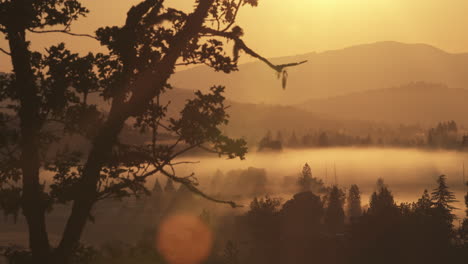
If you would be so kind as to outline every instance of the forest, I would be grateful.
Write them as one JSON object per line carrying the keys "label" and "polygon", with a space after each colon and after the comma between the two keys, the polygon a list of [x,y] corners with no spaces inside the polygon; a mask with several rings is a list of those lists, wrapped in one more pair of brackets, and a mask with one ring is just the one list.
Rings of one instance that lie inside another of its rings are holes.
{"label": "forest", "polygon": [[[468,160],[467,77],[468,53],[463,53],[463,44],[437,40],[441,12],[422,18],[420,6],[401,0],[383,1],[382,7],[369,0],[299,0],[295,1],[263,0],[0,0],[0,210],[4,220],[0,225],[0,264],[116,264],[145,263],[177,264],[298,263],[338,263],[468,263],[468,186],[464,164]],[[412,37],[400,35],[410,29],[392,21],[408,13],[420,18],[431,35],[430,42],[419,29]],[[468,4],[450,5],[428,0],[431,10],[448,9],[461,19]],[[413,44],[387,40],[394,37],[398,40],[441,44],[443,50],[428,44]],[[360,24],[362,9],[372,23]],[[391,12],[388,25],[378,21]],[[343,32],[355,32],[357,37],[343,36]],[[455,38],[464,40],[466,29]],[[379,23],[378,31],[368,28]],[[366,28],[369,34],[360,34]]]}
{"label": "forest", "polygon": [[399,127],[377,126],[367,129],[367,133],[362,131],[358,133],[350,131],[340,130],[336,130],[304,132],[302,135],[297,133],[293,130],[288,137],[283,136],[283,132],[279,131],[273,137],[270,130],[261,139],[258,143],[258,150],[280,150],[284,148],[316,148],[339,147],[385,147],[408,148],[457,150],[464,151],[468,150],[468,137],[467,132],[463,129],[459,129],[456,122],[452,121],[440,122],[434,127],[426,129],[416,125],[400,125]]}

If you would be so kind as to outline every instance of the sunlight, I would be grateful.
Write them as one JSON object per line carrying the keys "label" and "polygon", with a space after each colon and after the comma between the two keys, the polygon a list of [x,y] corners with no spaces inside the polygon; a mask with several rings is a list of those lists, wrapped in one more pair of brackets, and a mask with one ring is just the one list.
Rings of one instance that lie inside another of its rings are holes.
{"label": "sunlight", "polygon": [[211,252],[213,240],[212,234],[209,228],[201,221],[199,217],[186,214],[182,215],[175,215],[167,217],[161,224],[159,232],[157,236],[157,247],[160,253],[162,254],[169,264],[199,264],[207,258]]}

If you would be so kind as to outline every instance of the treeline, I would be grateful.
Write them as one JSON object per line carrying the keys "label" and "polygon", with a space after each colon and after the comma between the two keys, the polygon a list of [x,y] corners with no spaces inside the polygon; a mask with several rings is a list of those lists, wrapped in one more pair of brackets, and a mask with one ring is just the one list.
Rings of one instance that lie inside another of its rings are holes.
{"label": "treeline", "polygon": [[274,137],[270,130],[258,141],[258,150],[280,150],[284,148],[290,148],[341,147],[354,146],[403,147],[430,148],[453,149],[464,149],[468,148],[468,133],[460,128],[455,121],[449,121],[447,122],[441,122],[434,127],[429,129],[424,129],[419,126],[406,126],[402,125],[396,128],[382,127],[377,126],[358,133],[354,133],[344,130],[308,131],[310,132],[297,133],[293,130],[287,137],[285,132],[278,131]]}
{"label": "treeline", "polygon": [[359,187],[353,184],[346,193],[337,186],[330,187],[321,195],[306,189],[312,180],[305,168],[304,173],[297,183],[305,190],[294,195],[291,199],[282,204],[280,199],[268,197],[256,198],[252,201],[248,212],[237,218],[233,228],[236,230],[235,234],[226,244],[226,251],[235,244],[237,255],[226,258],[226,254],[222,254],[217,263],[393,263],[465,263],[468,259],[468,193],[465,199],[467,215],[460,227],[454,225],[455,217],[453,213],[455,198],[446,183],[446,177],[443,175],[438,178],[436,187],[430,192],[426,190],[418,201],[411,203],[396,203],[390,189],[382,180],[378,181],[376,190],[371,196],[368,209],[362,208]]}
{"label": "treeline", "polygon": [[[130,240],[105,243],[99,248],[82,246],[76,249],[76,263],[106,264],[111,263],[167,263],[158,251],[158,242],[156,238],[160,222],[172,215],[198,215],[200,220],[213,233],[212,249],[204,264],[228,264],[253,263],[257,264],[292,263],[298,264],[313,263],[333,264],[376,263],[390,264],[401,263],[417,264],[448,263],[465,263],[468,258],[468,192],[464,195],[466,215],[465,219],[457,219],[454,214],[456,197],[447,184],[446,176],[440,175],[431,191],[425,190],[417,201],[409,203],[396,203],[390,187],[382,179],[378,180],[375,189],[368,202],[362,201],[359,185],[351,185],[346,190],[336,185],[327,187],[320,179],[313,177],[309,164],[305,164],[300,174],[293,179],[297,192],[288,200],[270,196],[254,197],[246,210],[242,212],[217,210],[213,203],[201,198],[182,185],[176,186],[172,180],[167,180],[163,186],[157,180],[150,195],[142,199],[126,203],[125,208],[113,213],[111,222],[105,223],[115,232],[133,231],[138,238],[134,242]],[[209,183],[221,193],[229,186],[236,188],[245,186],[247,194],[259,194],[265,191],[265,170],[251,168],[246,170],[234,170],[226,173],[216,172]],[[253,188],[248,188],[249,177],[255,178]],[[17,260],[22,252],[17,250],[11,258]]]}

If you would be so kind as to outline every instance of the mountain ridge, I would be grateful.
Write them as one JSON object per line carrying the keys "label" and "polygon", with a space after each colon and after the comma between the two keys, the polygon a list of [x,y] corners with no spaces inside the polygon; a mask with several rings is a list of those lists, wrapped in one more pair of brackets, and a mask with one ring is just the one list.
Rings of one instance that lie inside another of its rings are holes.
{"label": "mountain ridge", "polygon": [[193,90],[207,90],[212,84],[227,85],[226,98],[240,102],[279,104],[285,105],[298,104],[308,99],[319,99],[361,91],[387,88],[413,82],[422,81],[433,83],[444,83],[451,87],[465,87],[468,82],[468,53],[450,53],[426,44],[408,44],[390,41],[367,44],[363,44],[335,50],[320,52],[315,52],[294,56],[281,57],[272,59],[275,64],[308,59],[308,63],[288,69],[289,75],[288,86],[284,92],[281,88],[281,84],[273,70],[260,62],[250,62],[239,66],[240,71],[229,74],[217,73],[206,67],[201,66],[178,72],[170,80],[174,86],[189,88]]}
{"label": "mountain ridge", "polygon": [[315,99],[309,100],[297,105],[298,108],[320,114],[327,114],[334,118],[339,118],[345,120],[355,120],[381,122],[397,124],[410,124],[433,125],[441,121],[455,120],[456,122],[464,125],[468,125],[468,117],[465,116],[468,111],[468,89],[460,88],[451,88],[442,84],[436,84],[421,82],[416,82],[405,85],[383,89],[362,91],[354,93],[321,99]]}

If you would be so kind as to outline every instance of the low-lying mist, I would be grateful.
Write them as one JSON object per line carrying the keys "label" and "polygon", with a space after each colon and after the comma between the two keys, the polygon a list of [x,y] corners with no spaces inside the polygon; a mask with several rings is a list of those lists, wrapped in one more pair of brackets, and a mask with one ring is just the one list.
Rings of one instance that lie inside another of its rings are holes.
{"label": "low-lying mist", "polygon": [[[298,177],[303,165],[307,163],[311,166],[313,177],[321,178],[326,185],[332,185],[337,184],[341,187],[346,189],[352,184],[358,184],[363,193],[363,204],[368,203],[368,196],[375,188],[377,179],[382,178],[392,191],[397,202],[416,201],[421,195],[424,189],[432,190],[436,185],[436,178],[443,174],[447,175],[449,187],[457,194],[457,198],[460,202],[457,206],[462,209],[463,194],[466,190],[463,181],[463,164],[468,165],[468,153],[452,151],[428,151],[413,149],[348,148],[293,150],[286,149],[281,152],[256,152],[248,153],[245,160],[231,160],[215,157],[199,157],[185,158],[184,160],[200,161],[196,164],[191,164],[178,169],[178,174],[183,175],[188,175],[193,172],[200,181],[201,186],[210,193],[210,181],[218,170],[225,175],[233,170],[252,168],[265,169],[268,181],[267,182],[266,193],[272,196],[278,196],[291,193],[290,188],[285,185],[286,178]],[[457,214],[463,215],[463,210],[458,210]],[[232,188],[239,188],[239,186],[232,186]],[[249,189],[248,185],[242,189]],[[243,190],[239,190],[240,195]]]}
{"label": "low-lying mist", "polygon": [[[392,192],[397,203],[417,201],[425,189],[432,191],[436,186],[436,178],[442,174],[447,175],[449,188],[455,193],[458,202],[454,204],[459,210],[453,211],[461,220],[464,216],[463,197],[467,190],[463,183],[463,162],[468,170],[468,153],[452,151],[428,151],[412,149],[368,148],[327,148],[325,149],[284,150],[280,152],[252,152],[247,154],[245,160],[220,158],[216,156],[186,156],[177,161],[198,161],[198,163],[181,165],[176,167],[177,176],[182,177],[195,174],[200,183],[199,187],[208,194],[216,198],[233,201],[245,207],[235,209],[223,204],[217,204],[199,197],[185,199],[188,195],[176,184],[178,201],[166,205],[175,211],[182,210],[198,215],[204,210],[219,216],[229,216],[242,214],[249,209],[249,204],[255,196],[267,195],[281,198],[284,203],[298,192],[297,180],[305,163],[309,164],[312,170],[312,176],[322,180],[327,187],[336,184],[347,192],[351,184],[357,184],[361,191],[361,197],[363,208],[369,203],[369,197],[376,188],[376,181],[382,177]],[[168,210],[152,204],[152,197],[143,197],[139,200],[131,199],[116,201],[111,200],[100,202],[93,210],[93,214],[96,218],[96,223],[89,225],[84,235],[84,242],[98,244],[111,240],[137,241],[146,227],[157,223],[153,218],[145,216],[153,210],[164,212]],[[20,216],[16,224],[9,222],[0,227],[0,243],[14,243],[27,245],[26,221]],[[67,216],[70,212],[70,205],[65,206],[56,206],[55,210],[47,216],[50,229],[50,238],[53,243],[58,241]],[[156,176],[164,190],[167,180],[163,175]],[[148,181],[148,188],[153,189],[155,176]],[[455,225],[459,224],[457,219]]]}

